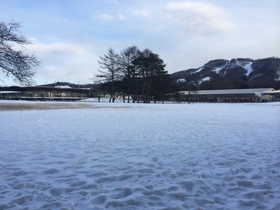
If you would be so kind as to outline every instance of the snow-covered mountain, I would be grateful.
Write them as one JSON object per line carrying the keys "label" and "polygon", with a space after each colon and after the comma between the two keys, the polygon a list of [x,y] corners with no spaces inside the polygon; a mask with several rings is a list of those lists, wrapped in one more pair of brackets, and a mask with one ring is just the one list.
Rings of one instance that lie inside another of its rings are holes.
{"label": "snow-covered mountain", "polygon": [[229,60],[222,59],[212,60],[207,63],[199,68],[190,69],[177,72],[170,75],[176,82],[181,83],[185,80],[188,81],[194,81],[198,85],[200,89],[213,89],[236,88],[252,88],[271,87],[276,89],[280,89],[280,58],[268,58],[255,60],[247,58],[240,58]]}

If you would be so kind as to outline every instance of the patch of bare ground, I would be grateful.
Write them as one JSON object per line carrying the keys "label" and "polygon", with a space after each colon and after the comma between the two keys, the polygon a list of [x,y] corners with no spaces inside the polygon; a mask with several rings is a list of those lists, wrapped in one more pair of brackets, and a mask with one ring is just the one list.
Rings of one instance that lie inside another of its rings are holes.
{"label": "patch of bare ground", "polygon": [[85,104],[77,103],[78,104],[73,103],[69,103],[65,102],[66,103],[0,103],[0,111],[12,111],[31,110],[47,110],[66,109],[89,109],[108,108],[117,108],[115,109],[124,108],[130,108],[132,107],[126,106],[112,106],[114,105],[108,106],[97,106],[89,104]]}
{"label": "patch of bare ground", "polygon": [[58,104],[52,103],[29,103],[31,104],[25,103],[0,103],[0,111],[7,111],[26,110],[44,110],[63,109],[79,109],[94,108],[94,106],[86,104],[76,104],[70,103],[72,104],[62,103],[56,103]]}

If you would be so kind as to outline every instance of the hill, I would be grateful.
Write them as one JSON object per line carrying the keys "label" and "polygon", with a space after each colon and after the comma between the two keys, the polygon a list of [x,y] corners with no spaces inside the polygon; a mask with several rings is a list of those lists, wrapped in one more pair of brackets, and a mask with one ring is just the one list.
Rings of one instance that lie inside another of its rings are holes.
{"label": "hill", "polygon": [[212,60],[207,63],[199,68],[195,68],[176,72],[170,75],[174,82],[180,83],[184,83],[184,81],[194,81],[198,88],[202,90],[219,89],[229,89],[252,88],[263,88],[270,87],[276,89],[280,89],[280,58],[270,57],[272,58],[268,58],[255,60],[248,58],[240,58],[228,60],[222,59]]}

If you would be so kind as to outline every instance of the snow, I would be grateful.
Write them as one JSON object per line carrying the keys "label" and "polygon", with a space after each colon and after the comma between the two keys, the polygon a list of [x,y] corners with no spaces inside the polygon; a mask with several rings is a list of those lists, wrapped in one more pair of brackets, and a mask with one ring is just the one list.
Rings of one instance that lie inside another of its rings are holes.
{"label": "snow", "polygon": [[55,86],[55,88],[60,88],[64,89],[62,88],[67,89],[69,89],[73,88],[67,85],[63,85],[65,86],[62,85],[60,86]]}
{"label": "snow", "polygon": [[204,66],[199,68],[198,69],[191,73],[192,74],[198,73],[204,69]]}
{"label": "snow", "polygon": [[252,66],[251,66],[253,62],[251,61],[241,61],[237,59],[236,58],[237,65],[238,65],[248,71],[247,72],[247,73],[244,75],[249,76],[249,74],[253,71]]}
{"label": "snow", "polygon": [[[280,103],[244,104],[158,104],[96,103],[82,102],[94,107],[89,109],[41,110],[18,111],[0,111],[1,124],[0,149],[0,209],[137,209],[266,209],[280,209]],[[23,102],[36,104],[40,102]]]}
{"label": "snow", "polygon": [[276,81],[280,81],[280,70],[275,74],[279,77],[274,80]]}
{"label": "snow", "polygon": [[252,62],[249,63],[245,65],[244,66],[244,67],[247,71],[246,76],[250,76],[249,75],[253,70],[251,66],[252,64]]}
{"label": "snow", "polygon": [[221,66],[223,67],[217,67],[211,71],[217,72],[215,73],[219,74],[219,72],[226,66]]}
{"label": "snow", "polygon": [[186,82],[186,79],[182,78],[178,79],[177,78],[177,83],[182,83]]}
{"label": "snow", "polygon": [[211,77],[208,76],[203,78],[199,81],[199,84],[203,83],[202,82],[211,80]]}
{"label": "snow", "polygon": [[229,65],[229,61],[227,61],[225,65],[218,67],[216,67],[216,68],[211,71],[213,71],[217,74],[219,74],[221,70],[225,68]]}

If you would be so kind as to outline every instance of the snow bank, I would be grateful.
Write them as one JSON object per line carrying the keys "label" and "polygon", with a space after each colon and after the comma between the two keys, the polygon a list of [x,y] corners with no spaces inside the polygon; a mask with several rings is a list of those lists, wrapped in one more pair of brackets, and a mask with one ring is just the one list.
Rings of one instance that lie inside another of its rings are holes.
{"label": "snow bank", "polygon": [[263,104],[154,104],[114,104],[110,104],[94,103],[101,109],[82,109],[15,111],[0,111],[1,124],[0,151],[0,209],[142,209],[280,209],[280,145],[279,140],[280,112],[279,103]]}

